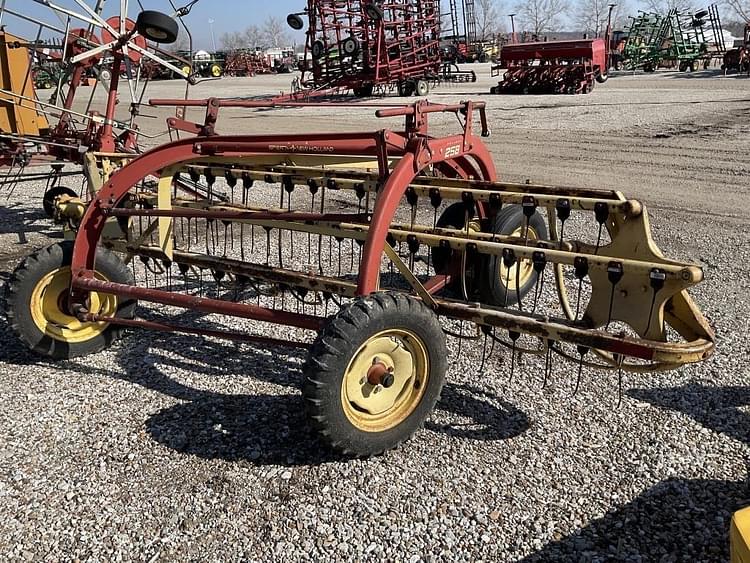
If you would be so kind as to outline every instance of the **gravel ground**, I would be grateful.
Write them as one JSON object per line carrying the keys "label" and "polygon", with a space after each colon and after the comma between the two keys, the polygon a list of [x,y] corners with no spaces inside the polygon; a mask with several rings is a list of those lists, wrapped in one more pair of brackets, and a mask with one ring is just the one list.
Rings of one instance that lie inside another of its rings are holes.
{"label": "gravel ground", "polygon": [[[615,376],[585,369],[581,391],[573,397],[577,366],[559,362],[549,385],[541,390],[542,362],[528,358],[509,379],[509,356],[496,353],[480,374],[481,346],[449,340],[450,370],[443,398],[424,430],[397,450],[370,460],[342,460],[322,449],[305,421],[299,389],[305,354],[192,336],[135,332],[106,352],[56,365],[40,360],[23,349],[0,319],[0,492],[0,552],[5,560],[355,560],[622,561],[725,561],[730,512],[750,502],[750,365],[748,203],[750,108],[746,80],[706,73],[615,76],[589,96],[491,97],[488,71],[479,65],[480,83],[436,90],[430,97],[438,102],[479,97],[488,101],[494,135],[488,142],[501,175],[511,179],[620,190],[649,204],[655,240],[668,255],[703,264],[707,279],[693,294],[719,333],[718,353],[706,363],[659,375],[627,375],[625,396],[619,409]],[[60,236],[40,212],[41,185],[25,185],[0,199],[0,276],[5,281],[20,258]],[[343,115],[330,109],[224,113],[219,128],[227,133],[378,128],[369,108],[356,108]],[[191,95],[258,95],[286,89],[289,77],[258,77],[198,85]],[[166,111],[149,109],[141,121],[146,132],[158,132]],[[153,97],[180,96],[178,82],[153,84]],[[222,318],[182,313],[181,320],[221,327]],[[435,132],[450,131],[450,120],[435,118]],[[292,337],[291,331],[276,327],[274,337]],[[172,318],[172,311],[161,309],[148,314]]]}

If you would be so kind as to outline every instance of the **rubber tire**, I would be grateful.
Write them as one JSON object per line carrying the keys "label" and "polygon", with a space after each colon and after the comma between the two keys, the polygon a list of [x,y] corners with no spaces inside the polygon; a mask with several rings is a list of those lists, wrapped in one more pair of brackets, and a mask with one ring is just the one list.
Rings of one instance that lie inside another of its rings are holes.
{"label": "rubber tire", "polygon": [[397,89],[399,97],[410,97],[415,92],[416,86],[414,82],[410,80],[403,80],[398,82]]}
{"label": "rubber tire", "polygon": [[311,50],[311,54],[315,60],[319,60],[325,56],[325,44],[321,41],[315,41],[312,45]]}
{"label": "rubber tire", "polygon": [[[29,306],[32,293],[38,282],[51,271],[70,264],[73,252],[73,241],[64,241],[43,248],[24,259],[20,265],[15,269],[6,285],[5,296],[6,316],[10,327],[20,340],[30,349],[40,355],[56,360],[69,359],[99,352],[114,343],[123,333],[123,327],[110,325],[102,332],[88,341],[69,344],[54,339],[40,331],[32,318]],[[103,248],[97,248],[96,259],[96,271],[101,272],[109,281],[133,285],[134,281],[131,271],[113,252]],[[137,302],[131,299],[119,300],[116,317],[133,318]]]}
{"label": "rubber tire", "polygon": [[54,217],[55,203],[55,199],[60,196],[65,195],[73,197],[77,197],[78,194],[70,188],[58,185],[49,189],[43,194],[42,205],[46,215],[50,218]]}
{"label": "rubber tire", "polygon": [[[464,203],[457,202],[448,206],[441,214],[436,223],[436,228],[450,228],[459,230],[464,228],[466,216]],[[431,260],[436,273],[441,275],[449,272],[448,268],[451,258],[452,251],[437,247],[431,247]],[[470,220],[475,216],[474,212],[469,215]]]}
{"label": "rubber tire", "polygon": [[286,19],[288,25],[293,29],[298,31],[304,28],[304,22],[302,18],[297,14],[289,14]]}
{"label": "rubber tire", "polygon": [[374,90],[374,84],[365,84],[358,87],[353,88],[353,92],[356,97],[372,97]]}
{"label": "rubber tire", "polygon": [[360,46],[359,42],[356,38],[352,37],[347,37],[342,41],[341,46],[341,52],[344,56],[351,57],[355,57],[359,54],[360,50]]}
{"label": "rubber tire", "polygon": [[428,95],[430,90],[429,83],[425,80],[416,80],[415,91],[415,96],[422,97]]}
{"label": "rubber tire", "polygon": [[595,80],[598,82],[603,84],[607,81],[609,77],[607,73],[601,73],[597,74]]}
{"label": "rubber tire", "polygon": [[104,82],[108,82],[111,80],[112,74],[110,70],[105,68],[105,69],[100,70],[99,75],[99,80],[106,81]]}
{"label": "rubber tire", "polygon": [[[496,306],[506,307],[517,304],[518,300],[516,291],[508,290],[506,299],[505,282],[500,277],[502,262],[502,256],[490,256],[488,262],[488,266],[485,271],[485,279],[482,285],[482,294],[483,302]],[[525,226],[525,218],[522,207],[518,205],[513,205],[503,208],[495,217],[492,230],[496,234],[509,235],[519,228]],[[548,239],[547,227],[543,216],[536,210],[529,221],[529,226],[535,230],[540,239]],[[532,272],[530,278],[520,289],[521,300],[535,286],[538,276],[536,272]]]}
{"label": "rubber tire", "polygon": [[[136,22],[136,28],[139,34],[150,41],[163,44],[169,44],[173,43],[177,40],[179,33],[179,27],[177,22],[172,17],[157,11],[147,10],[139,13]],[[159,35],[153,35],[155,31]]]}
{"label": "rubber tire", "polygon": [[[305,367],[305,383],[302,391],[308,416],[323,442],[336,451],[347,456],[366,457],[378,455],[399,445],[423,426],[441,395],[447,366],[447,353],[445,337],[436,314],[419,299],[399,292],[380,292],[355,299],[327,323],[311,347]],[[353,356],[362,344],[373,335],[390,328],[400,328],[408,330],[420,337],[426,349],[430,371],[427,386],[419,404],[399,425],[381,432],[365,432],[353,425],[347,417],[341,404],[341,388],[345,372]]]}

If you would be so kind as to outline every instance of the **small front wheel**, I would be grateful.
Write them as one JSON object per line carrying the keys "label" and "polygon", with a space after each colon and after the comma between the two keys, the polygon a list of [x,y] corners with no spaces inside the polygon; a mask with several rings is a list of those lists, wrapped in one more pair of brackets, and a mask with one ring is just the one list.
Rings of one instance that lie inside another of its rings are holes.
{"label": "small front wheel", "polygon": [[52,187],[45,192],[42,202],[43,208],[47,216],[51,218],[54,216],[57,198],[62,196],[77,197],[77,193],[70,188],[58,185]]}
{"label": "small front wheel", "polygon": [[305,369],[304,399],[309,417],[323,440],[335,450],[345,455],[366,457],[379,454],[396,446],[413,435],[424,423],[440,397],[445,377],[447,352],[444,335],[436,314],[417,298],[396,292],[380,292],[355,299],[327,323],[310,350]]}
{"label": "small front wheel", "polygon": [[[22,342],[36,353],[55,359],[68,359],[101,351],[118,339],[122,332],[122,327],[105,322],[82,322],[69,310],[68,299],[71,277],[70,267],[73,251],[73,241],[65,241],[44,248],[27,257],[14,271],[6,286],[6,315],[11,328]],[[90,312],[107,317],[133,318],[137,301],[105,293],[91,292],[86,305]],[[112,252],[103,248],[97,248],[95,277],[100,280],[134,285],[133,276],[124,263]]]}

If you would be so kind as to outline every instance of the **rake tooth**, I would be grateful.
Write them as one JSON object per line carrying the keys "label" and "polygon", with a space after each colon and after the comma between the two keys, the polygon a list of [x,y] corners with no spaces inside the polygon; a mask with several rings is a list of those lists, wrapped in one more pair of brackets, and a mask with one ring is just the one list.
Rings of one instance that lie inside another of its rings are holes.
{"label": "rake tooth", "polygon": [[524,232],[524,245],[528,244],[528,235],[530,220],[536,211],[537,207],[537,202],[533,196],[528,195],[522,197],[522,208],[523,214],[525,218],[524,225],[525,223]]}
{"label": "rake tooth", "polygon": [[546,388],[548,378],[551,374],[552,370],[553,348],[553,342],[547,339],[546,343],[547,347],[545,355],[545,367],[543,383],[542,388]]}
{"label": "rake tooth", "polygon": [[516,345],[517,341],[521,334],[515,331],[509,330],[508,333],[510,338],[512,342],[511,355],[511,367],[510,372],[509,383],[512,383],[514,372],[515,367]]}
{"label": "rake tooth", "polygon": [[266,266],[270,266],[270,236],[271,228],[267,226],[263,226],[264,231],[265,229],[266,235]]}
{"label": "rake tooth", "polygon": [[583,363],[583,359],[589,350],[589,348],[584,346],[578,345],[577,350],[580,356],[576,383],[575,388],[573,393],[574,397],[578,392],[582,374]]}
{"label": "rake tooth", "polygon": [[574,276],[579,280],[578,286],[576,307],[576,311],[574,319],[577,322],[580,310],[580,300],[581,296],[583,279],[585,278],[588,273],[589,267],[587,258],[583,256],[578,256],[574,258]]}
{"label": "rake tooth", "polygon": [[604,330],[608,329],[611,321],[615,288],[617,284],[622,278],[624,272],[622,262],[612,261],[609,262],[607,270],[608,274],[608,278],[611,284],[611,289],[608,312],[608,319]]}
{"label": "rake tooth", "polygon": [[[478,375],[482,375],[484,372],[485,363],[487,355],[486,352],[488,336],[493,328],[488,325],[483,325],[485,324],[481,325],[481,329],[484,335],[482,349],[482,357]],[[492,342],[494,346],[494,339]],[[490,355],[492,353],[490,350]]]}
{"label": "rake tooth", "polygon": [[539,297],[543,290],[544,280],[546,269],[546,264],[547,262],[545,253],[541,251],[535,251],[532,255],[532,262],[534,271],[537,273],[537,277],[534,294],[534,300],[531,313],[534,314],[536,309]]}
{"label": "rake tooth", "polygon": [[227,220],[222,220],[223,225],[224,229],[224,240],[223,251],[223,255],[225,258],[227,254],[228,234],[228,230],[230,222]]}
{"label": "rake tooth", "polygon": [[564,238],[564,228],[566,220],[570,217],[571,211],[571,207],[570,202],[567,198],[563,198],[556,201],[556,213],[557,217],[561,222],[561,228],[559,240],[559,245],[561,249]]}
{"label": "rake tooth", "polygon": [[512,267],[516,262],[516,258],[515,254],[513,250],[509,248],[503,248],[502,253],[502,257],[503,263],[507,271],[506,276],[504,296],[504,303],[507,304],[508,289],[509,287],[510,271]]}

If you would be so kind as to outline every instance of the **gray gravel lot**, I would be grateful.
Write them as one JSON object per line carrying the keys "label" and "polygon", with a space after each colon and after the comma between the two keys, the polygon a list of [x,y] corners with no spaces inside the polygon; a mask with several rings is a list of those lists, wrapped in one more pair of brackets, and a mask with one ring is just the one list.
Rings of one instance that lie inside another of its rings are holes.
{"label": "gray gravel lot", "polygon": [[[666,254],[702,264],[707,280],[692,293],[718,332],[718,353],[705,363],[657,375],[628,375],[622,405],[618,408],[616,375],[584,369],[581,391],[573,397],[577,366],[558,362],[549,386],[542,390],[543,361],[528,357],[509,380],[509,356],[497,352],[480,374],[481,345],[449,340],[450,370],[443,397],[425,429],[399,449],[370,460],[341,460],[321,447],[306,423],[299,389],[305,353],[184,335],[134,332],[106,352],[54,365],[23,350],[0,317],[0,555],[5,560],[266,561],[329,560],[462,561],[726,561],[728,520],[733,510],[750,503],[750,299],[750,194],[750,81],[709,71],[691,74],[616,75],[588,96],[489,96],[489,69],[477,64],[480,83],[440,88],[429,96],[434,100],[486,99],[494,135],[488,141],[502,178],[619,190],[649,205],[655,239]],[[42,185],[28,184],[0,197],[0,278],[4,282],[22,257],[60,236],[41,210]],[[218,125],[226,133],[381,128],[369,108],[226,112]],[[223,80],[195,87],[191,95],[257,96],[288,88],[289,76]],[[219,327],[228,319],[160,309],[147,314]],[[147,109],[141,122],[146,132],[158,133],[168,110]],[[180,96],[179,82],[154,83],[152,97]],[[434,118],[435,133],[446,133],[454,125],[447,117]],[[292,336],[289,329],[274,327],[275,337]]]}

